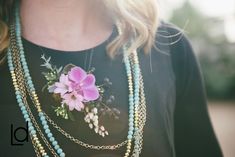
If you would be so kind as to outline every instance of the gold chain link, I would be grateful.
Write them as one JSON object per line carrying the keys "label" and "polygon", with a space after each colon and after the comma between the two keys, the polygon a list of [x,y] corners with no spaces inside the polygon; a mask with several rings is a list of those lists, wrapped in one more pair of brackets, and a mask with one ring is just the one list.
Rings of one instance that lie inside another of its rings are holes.
{"label": "gold chain link", "polygon": [[127,141],[127,140],[122,142],[122,143],[114,145],[96,145],[88,144],[72,136],[68,133],[65,131],[60,127],[45,113],[44,113],[46,118],[50,124],[62,134],[69,139],[75,143],[80,145],[86,148],[88,148],[98,150],[114,150],[119,148],[125,145],[126,145]]}

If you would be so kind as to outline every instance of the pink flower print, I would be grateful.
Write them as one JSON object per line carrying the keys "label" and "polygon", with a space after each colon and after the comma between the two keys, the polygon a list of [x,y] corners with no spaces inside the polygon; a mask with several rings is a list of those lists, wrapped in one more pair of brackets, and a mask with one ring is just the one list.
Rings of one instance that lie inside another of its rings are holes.
{"label": "pink flower print", "polygon": [[61,102],[63,103],[67,105],[68,105],[70,111],[74,110],[75,108],[77,111],[81,111],[84,107],[84,104],[82,103],[83,99],[83,96],[78,94],[76,91],[73,91],[73,92],[66,94],[65,93],[62,97],[64,100]]}
{"label": "pink flower print", "polygon": [[95,100],[99,98],[99,94],[98,89],[95,85],[95,78],[93,74],[87,74],[82,68],[78,67],[75,67],[71,69],[71,70],[68,74],[69,79],[72,81],[73,81],[72,86],[73,90],[77,92],[79,94],[83,96],[83,102],[85,102]]}
{"label": "pink flower print", "polygon": [[59,77],[59,82],[54,83],[52,86],[48,87],[48,91],[56,93],[60,95],[63,100],[62,99],[62,104],[64,104],[68,105],[70,111],[76,109],[77,111],[81,111],[84,107],[84,103],[95,100],[99,98],[99,93],[98,89],[95,84],[95,76],[92,74],[87,74],[82,68],[78,67],[73,67],[68,73],[67,75],[63,74]]}
{"label": "pink flower print", "polygon": [[73,91],[71,86],[72,84],[70,83],[73,83],[69,80],[68,75],[62,74],[60,77],[59,82],[57,82],[50,88],[54,88],[54,91],[53,92],[61,95],[61,97],[65,94],[69,92],[72,92]]}

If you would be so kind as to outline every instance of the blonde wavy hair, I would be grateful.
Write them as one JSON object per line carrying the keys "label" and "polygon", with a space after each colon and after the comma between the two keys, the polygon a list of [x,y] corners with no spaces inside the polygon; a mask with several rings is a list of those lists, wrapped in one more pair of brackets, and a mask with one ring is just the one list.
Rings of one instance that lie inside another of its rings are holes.
{"label": "blonde wavy hair", "polygon": [[[157,28],[159,23],[158,17],[157,0],[102,0],[102,2],[109,13],[110,13],[114,23],[118,23],[122,33],[119,35],[112,41],[108,44],[107,49],[110,56],[112,58],[114,57],[122,46],[129,41],[132,40],[132,42],[128,50],[129,53],[139,48],[143,48],[146,53],[150,52],[150,50],[154,45]],[[11,15],[11,11],[13,7],[14,0],[2,0],[0,6],[0,51],[3,52],[6,50],[9,44],[8,25],[7,19],[9,19]]]}

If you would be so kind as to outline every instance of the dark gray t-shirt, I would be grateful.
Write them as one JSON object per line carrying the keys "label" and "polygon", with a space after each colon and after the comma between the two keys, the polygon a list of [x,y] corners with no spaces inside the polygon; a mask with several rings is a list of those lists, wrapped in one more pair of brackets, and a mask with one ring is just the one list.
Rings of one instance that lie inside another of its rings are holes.
{"label": "dark gray t-shirt", "polygon": [[[118,56],[113,60],[108,57],[105,48],[109,41],[118,34],[115,29],[107,41],[91,49],[82,51],[68,52],[42,47],[23,39],[23,43],[31,75],[43,109],[58,125],[75,137],[85,142],[96,145],[107,145],[119,143],[125,140],[128,132],[128,93],[127,78],[122,56]],[[209,118],[206,104],[206,100],[200,71],[191,46],[188,40],[185,36],[178,36],[166,38],[166,36],[172,35],[180,32],[172,26],[167,24],[162,24],[159,28],[157,35],[156,44],[159,50],[153,48],[151,54],[145,55],[140,49],[139,56],[141,69],[143,74],[144,84],[147,106],[147,120],[144,132],[144,143],[141,157],[221,157],[221,151],[213,131]],[[46,69],[40,65],[44,62],[39,58],[43,54],[50,56],[53,63],[58,66],[63,66],[67,64],[72,63],[87,70],[90,67],[94,67],[97,84],[101,84],[105,78],[109,78],[113,85],[106,91],[115,96],[115,101],[111,105],[121,111],[120,119],[116,120],[105,120],[106,128],[109,129],[110,135],[104,138],[98,136],[90,130],[80,114],[75,115],[76,121],[74,122],[64,120],[56,116],[52,108],[54,101],[49,93],[40,91],[46,83],[46,81],[41,73]],[[7,64],[4,64],[0,70],[0,121],[1,125],[0,134],[0,156],[9,157],[13,156],[24,157],[28,157],[35,156],[31,142],[24,142],[22,146],[11,146],[11,124],[13,124],[13,131],[16,127],[25,126],[24,120],[15,98],[12,82]],[[119,157],[124,156],[125,146],[119,150],[111,151],[96,151],[84,148],[72,142],[50,126],[53,133],[58,142],[68,157]],[[179,41],[171,45],[168,44],[179,39]]]}

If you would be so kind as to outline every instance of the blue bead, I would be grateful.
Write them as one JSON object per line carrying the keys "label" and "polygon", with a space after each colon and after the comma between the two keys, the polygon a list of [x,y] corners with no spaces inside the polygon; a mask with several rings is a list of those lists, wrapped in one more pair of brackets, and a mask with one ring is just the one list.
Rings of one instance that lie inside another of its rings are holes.
{"label": "blue bead", "polygon": [[134,101],[130,102],[130,106],[134,106],[134,102],[132,102]]}
{"label": "blue bead", "polygon": [[34,131],[33,129],[30,133],[33,135],[37,134],[36,133],[35,129]]}
{"label": "blue bead", "polygon": [[128,133],[128,137],[129,135],[132,136],[133,134],[133,132],[134,128],[133,130],[129,130]]}
{"label": "blue bead", "polygon": [[134,119],[133,121],[133,118],[130,118],[129,121],[131,123],[133,123]]}
{"label": "blue bead", "polygon": [[42,122],[42,125],[46,125],[47,123],[46,119],[45,121],[44,119]]}
{"label": "blue bead", "polygon": [[58,142],[57,141],[53,141],[52,144],[54,146],[58,145]]}
{"label": "blue bead", "polygon": [[132,110],[135,108],[131,105],[130,107],[129,105],[129,109]]}
{"label": "blue bead", "polygon": [[8,64],[8,66],[13,67],[13,65],[12,61],[9,61]]}
{"label": "blue bead", "polygon": [[126,66],[126,71],[130,71],[131,70],[129,66]]}
{"label": "blue bead", "polygon": [[35,88],[33,87],[35,86],[31,83],[29,84],[28,84],[31,89]]}
{"label": "blue bead", "polygon": [[44,115],[43,112],[39,112],[39,115],[40,117]]}
{"label": "blue bead", "polygon": [[18,104],[19,103],[22,103],[22,99],[17,99]]}
{"label": "blue bead", "polygon": [[14,69],[13,65],[9,63],[8,64],[9,68],[10,68]]}
{"label": "blue bead", "polygon": [[41,121],[45,120],[45,118],[46,117],[42,116],[40,118]]}
{"label": "blue bead", "polygon": [[27,66],[25,70],[24,69],[25,73],[29,73],[29,70],[27,68]]}
{"label": "blue bead", "polygon": [[[30,78],[29,74],[27,74],[25,75],[26,79],[30,79]],[[29,76],[26,76],[27,75]]]}
{"label": "blue bead", "polygon": [[62,149],[59,148],[57,151],[58,154],[61,154],[63,152]]}
{"label": "blue bead", "polygon": [[25,75],[26,79],[27,77],[27,80],[32,80],[32,79],[29,72],[25,73]]}
{"label": "blue bead", "polygon": [[128,135],[127,137],[129,141],[130,140],[132,139],[132,135]]}
{"label": "blue bead", "polygon": [[49,127],[47,124],[43,126],[44,129],[48,129]]}
{"label": "blue bead", "polygon": [[21,111],[26,110],[26,108],[27,107],[23,106],[21,107]]}
{"label": "blue bead", "polygon": [[35,127],[31,126],[28,128],[30,132],[31,131],[35,129],[33,128]]}
{"label": "blue bead", "polygon": [[24,110],[22,112],[24,115],[28,113],[26,112],[28,111]]}
{"label": "blue bead", "polygon": [[129,118],[133,118],[134,117],[132,113],[130,116],[129,114]]}
{"label": "blue bead", "polygon": [[136,97],[134,98],[134,102],[135,101],[139,100],[139,96],[138,98],[139,94],[137,93],[136,92]]}
{"label": "blue bead", "polygon": [[23,55],[21,51],[20,57],[22,61],[23,58],[25,58],[24,53]]}
{"label": "blue bead", "polygon": [[25,58],[21,58],[22,63],[23,62],[26,62]]}
{"label": "blue bead", "polygon": [[27,79],[30,79],[31,78],[29,74],[30,73],[26,73],[25,75]]}
{"label": "blue bead", "polygon": [[29,128],[31,126],[33,126],[30,119],[28,120],[27,120]]}
{"label": "blue bead", "polygon": [[19,104],[20,107],[24,106],[24,105],[21,101]]}
{"label": "blue bead", "polygon": [[26,62],[22,62],[22,64],[23,66],[27,66],[27,63]]}
{"label": "blue bead", "polygon": [[27,82],[28,84],[32,84],[32,80],[28,80]]}
{"label": "blue bead", "polygon": [[49,139],[51,142],[55,141],[55,138],[54,137],[50,137]]}
{"label": "blue bead", "polygon": [[54,147],[56,150],[60,148],[59,145],[55,145],[55,147]]}
{"label": "blue bead", "polygon": [[46,134],[50,133],[50,131],[51,130],[47,129],[45,131]]}
{"label": "blue bead", "polygon": [[26,65],[25,65],[23,65],[23,68],[26,73],[27,67]]}
{"label": "blue bead", "polygon": [[29,118],[29,116],[30,115],[26,114],[24,116],[25,119]]}
{"label": "blue bead", "polygon": [[35,92],[35,88],[33,86],[30,90],[31,92]]}
{"label": "blue bead", "polygon": [[49,133],[47,134],[48,138],[52,137],[52,133]]}
{"label": "blue bead", "polygon": [[61,157],[65,157],[65,153],[61,153],[60,156]]}

